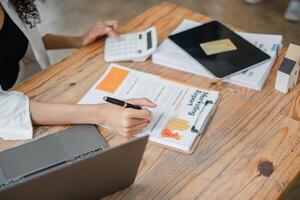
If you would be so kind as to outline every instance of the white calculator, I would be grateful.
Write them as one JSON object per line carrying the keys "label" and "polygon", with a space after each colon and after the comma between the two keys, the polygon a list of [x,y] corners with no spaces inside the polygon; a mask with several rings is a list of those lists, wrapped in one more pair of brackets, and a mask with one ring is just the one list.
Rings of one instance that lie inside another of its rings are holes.
{"label": "white calculator", "polygon": [[142,32],[131,33],[120,35],[120,38],[112,38],[110,37],[105,40],[104,58],[106,62],[127,61],[133,61],[138,62],[145,61],[155,50],[157,46],[157,35],[155,27],[152,27]]}

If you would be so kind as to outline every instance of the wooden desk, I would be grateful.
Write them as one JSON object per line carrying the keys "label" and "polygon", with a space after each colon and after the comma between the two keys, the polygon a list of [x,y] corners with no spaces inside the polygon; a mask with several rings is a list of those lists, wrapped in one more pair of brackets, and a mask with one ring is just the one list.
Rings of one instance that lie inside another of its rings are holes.
{"label": "wooden desk", "polygon": [[[107,199],[207,199],[274,199],[279,197],[300,171],[300,84],[287,95],[283,95],[274,90],[275,73],[284,55],[282,51],[262,91],[259,92],[199,76],[170,69],[152,64],[150,60],[143,63],[120,63],[126,66],[180,81],[198,87],[216,90],[220,91],[221,99],[213,119],[193,155],[186,155],[165,149],[155,144],[148,144],[135,184],[130,188],[107,197]],[[103,40],[82,49],[67,58],[14,88],[23,92],[30,97],[37,100],[61,103],[76,103],[102,74],[109,65],[103,61]],[[198,14],[179,6],[170,3],[164,2],[146,11],[120,28],[121,32],[142,30],[154,25],[158,30],[160,42],[164,40],[183,18],[187,18],[203,22],[210,21],[208,17]],[[61,129],[63,127],[38,127],[34,130],[36,138],[51,134]],[[126,141],[123,137],[104,131],[103,133],[111,146]],[[269,161],[274,166],[274,171],[264,175],[258,171],[259,163]],[[0,140],[0,146],[2,150],[21,143],[19,142],[7,142]]]}

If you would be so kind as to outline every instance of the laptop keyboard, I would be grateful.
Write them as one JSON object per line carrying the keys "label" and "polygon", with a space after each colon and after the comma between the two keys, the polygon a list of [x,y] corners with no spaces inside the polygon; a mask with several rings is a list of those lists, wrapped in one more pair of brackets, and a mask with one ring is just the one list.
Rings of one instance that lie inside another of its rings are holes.
{"label": "laptop keyboard", "polygon": [[23,175],[25,176],[16,177],[9,179],[3,180],[5,181],[0,182],[0,190],[2,189],[18,182],[22,182],[23,180],[38,174],[47,170],[49,170],[62,165],[66,164],[70,164],[74,162],[93,155],[96,153],[103,151],[105,149],[102,147],[99,148],[80,155],[76,156],[73,157],[58,163],[52,165],[36,171],[29,174]]}

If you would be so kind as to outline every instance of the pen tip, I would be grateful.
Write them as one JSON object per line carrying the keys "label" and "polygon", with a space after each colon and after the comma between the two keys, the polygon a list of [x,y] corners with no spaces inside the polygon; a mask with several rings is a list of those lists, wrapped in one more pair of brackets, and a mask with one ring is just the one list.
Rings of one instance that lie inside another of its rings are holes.
{"label": "pen tip", "polygon": [[105,96],[104,95],[103,100],[106,100],[108,98]]}

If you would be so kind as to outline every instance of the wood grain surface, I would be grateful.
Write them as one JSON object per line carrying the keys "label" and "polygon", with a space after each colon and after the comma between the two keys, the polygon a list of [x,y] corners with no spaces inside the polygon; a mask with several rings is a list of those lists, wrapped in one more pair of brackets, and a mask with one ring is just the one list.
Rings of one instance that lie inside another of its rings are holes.
{"label": "wood grain surface", "polygon": [[[300,171],[300,83],[285,96],[274,90],[275,75],[286,51],[282,50],[262,91],[259,92],[230,84],[152,64],[151,60],[141,63],[124,62],[120,64],[139,70],[176,80],[187,84],[206,89],[213,89],[220,92],[221,100],[206,132],[193,154],[187,155],[172,151],[155,144],[148,143],[138,174],[135,184],[129,188],[109,196],[105,199],[220,199],[274,199],[279,198]],[[24,93],[34,100],[61,103],[76,103],[80,99],[107,68],[109,64],[104,62],[103,57],[103,40],[79,50],[67,58],[13,88]],[[121,27],[119,32],[138,31],[153,26],[157,27],[160,43],[164,40],[185,17],[200,22],[208,22],[210,18],[196,13],[171,3],[163,2],[143,13]],[[39,138],[56,132],[65,127],[61,126],[41,126],[35,128],[34,137]],[[111,146],[125,142],[126,139],[116,134],[103,129],[102,133]],[[0,149],[4,150],[25,142],[15,141],[11,142],[0,140]]]}

